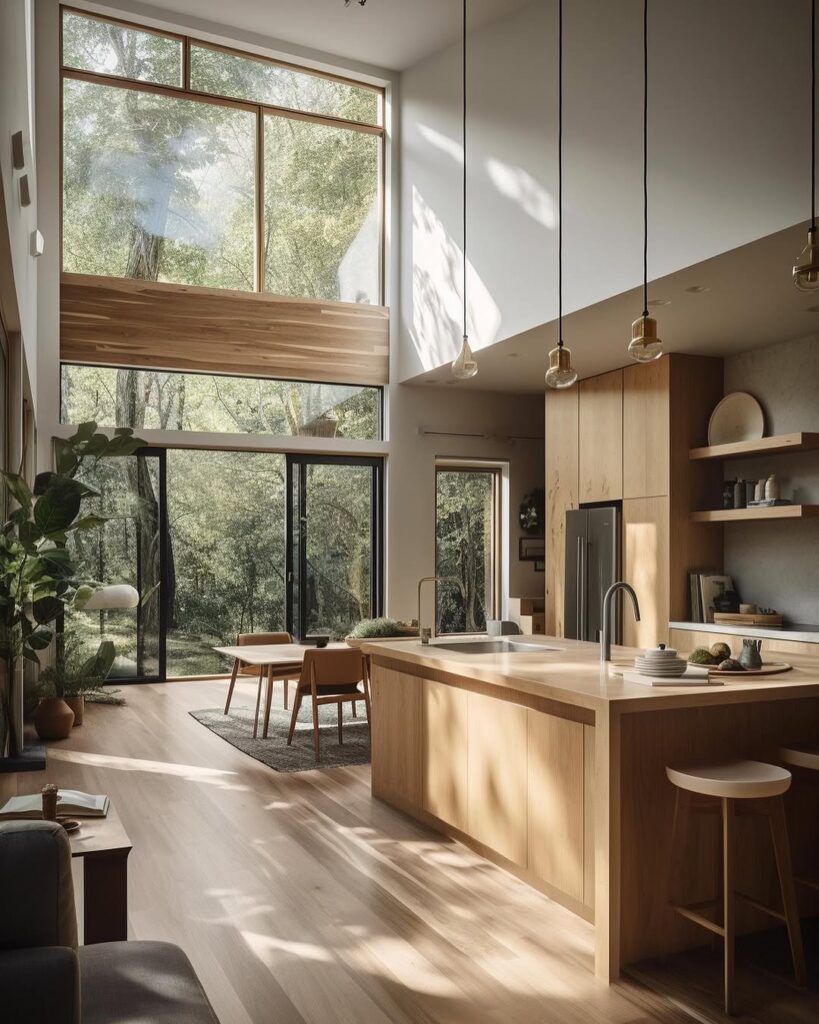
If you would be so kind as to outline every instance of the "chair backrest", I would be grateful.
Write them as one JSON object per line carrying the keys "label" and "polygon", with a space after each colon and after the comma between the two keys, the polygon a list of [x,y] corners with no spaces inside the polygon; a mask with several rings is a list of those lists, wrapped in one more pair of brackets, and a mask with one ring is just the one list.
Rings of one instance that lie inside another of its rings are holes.
{"label": "chair backrest", "polygon": [[352,649],[311,649],[305,652],[299,684],[299,690],[310,691],[313,678],[318,689],[324,692],[347,691],[365,678],[366,672],[366,657],[358,650]]}
{"label": "chair backrest", "polygon": [[55,823],[31,819],[31,821],[0,821],[0,950],[53,946],[68,947],[76,951],[78,942],[71,863],[70,842],[64,829]]}
{"label": "chair backrest", "polygon": [[[291,634],[287,632],[266,632],[262,633],[246,633],[238,634],[237,639],[237,646],[268,645],[289,644],[293,642]],[[259,670],[258,666],[249,666],[244,663],[240,664],[240,672],[247,674],[257,674]]]}

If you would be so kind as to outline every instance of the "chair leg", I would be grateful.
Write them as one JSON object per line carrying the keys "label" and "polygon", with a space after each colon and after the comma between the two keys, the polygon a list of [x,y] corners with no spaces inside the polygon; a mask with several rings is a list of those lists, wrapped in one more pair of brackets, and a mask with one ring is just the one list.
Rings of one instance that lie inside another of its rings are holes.
{"label": "chair leg", "polygon": [[300,689],[297,689],[296,696],[294,700],[293,710],[291,720],[287,741],[287,745],[291,745],[294,733],[298,715],[302,701],[302,693]]}
{"label": "chair leg", "polygon": [[239,665],[239,659],[235,659],[228,691],[225,707],[224,714],[228,715],[237,676]]}
{"label": "chair leg", "polygon": [[343,719],[342,702],[338,702],[337,708],[338,730],[339,741],[339,745],[343,745],[343,736],[342,721]]}
{"label": "chair leg", "polygon": [[369,682],[366,675],[363,682],[363,688],[365,705],[367,717],[368,733],[371,741],[371,708]]}
{"label": "chair leg", "polygon": [[734,1014],[735,917],[734,836],[734,812],[733,803],[730,799],[722,798],[723,840],[723,912],[724,940],[724,990],[725,1012],[730,1015]]}
{"label": "chair leg", "polygon": [[320,760],[320,747],[319,724],[319,714],[316,689],[313,685],[312,696],[312,705],[314,744],[315,759],[317,764]]}
{"label": "chair leg", "polygon": [[793,876],[791,856],[783,799],[779,797],[771,802],[770,822],[771,832],[780,884],[783,904],[793,961],[795,978],[799,987],[806,987],[806,970],[797,901]]}
{"label": "chair leg", "polygon": [[253,738],[256,739],[258,732],[258,723],[263,681],[263,672],[260,668],[257,687],[257,696],[254,721]]}
{"label": "chair leg", "polygon": [[352,714],[353,718],[357,718],[357,701],[353,701],[352,704]]}
{"label": "chair leg", "polygon": [[264,739],[268,738],[269,722],[272,702],[273,682],[272,665],[268,670],[264,723],[263,734]]}
{"label": "chair leg", "polygon": [[289,680],[285,678],[283,681],[284,690],[283,699],[283,706],[286,711],[289,706]]}

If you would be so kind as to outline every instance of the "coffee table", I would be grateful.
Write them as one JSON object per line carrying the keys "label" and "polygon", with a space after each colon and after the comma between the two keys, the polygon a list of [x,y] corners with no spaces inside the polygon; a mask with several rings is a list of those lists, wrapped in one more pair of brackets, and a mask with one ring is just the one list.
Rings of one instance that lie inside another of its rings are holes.
{"label": "coffee table", "polygon": [[84,941],[86,945],[127,939],[127,863],[132,844],[113,805],[110,802],[106,818],[78,818],[81,827],[69,836],[72,858],[80,858],[83,862],[83,919]]}

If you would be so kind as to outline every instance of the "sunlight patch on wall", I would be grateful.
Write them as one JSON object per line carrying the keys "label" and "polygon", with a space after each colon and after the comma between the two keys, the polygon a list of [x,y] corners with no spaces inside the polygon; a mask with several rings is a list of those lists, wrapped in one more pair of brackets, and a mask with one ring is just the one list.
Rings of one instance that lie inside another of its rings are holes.
{"label": "sunlight patch on wall", "polygon": [[489,177],[499,193],[516,204],[528,216],[550,230],[556,230],[558,223],[558,213],[556,201],[540,184],[535,178],[521,167],[505,163],[491,156],[486,162],[486,169]]}

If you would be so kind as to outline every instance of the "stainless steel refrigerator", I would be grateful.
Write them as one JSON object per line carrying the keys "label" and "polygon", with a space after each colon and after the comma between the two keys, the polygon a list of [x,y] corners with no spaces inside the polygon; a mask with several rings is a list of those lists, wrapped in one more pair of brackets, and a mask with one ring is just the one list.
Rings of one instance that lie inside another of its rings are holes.
{"label": "stainless steel refrigerator", "polygon": [[[602,601],[608,587],[620,577],[620,547],[621,527],[619,506],[612,505],[571,510],[566,513],[566,529],[564,602],[565,637],[596,642],[602,627]],[[621,643],[621,620],[619,593],[613,607],[612,639],[614,643]]]}

